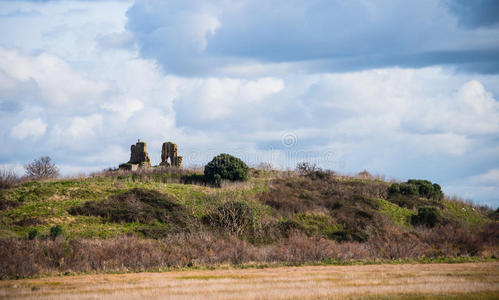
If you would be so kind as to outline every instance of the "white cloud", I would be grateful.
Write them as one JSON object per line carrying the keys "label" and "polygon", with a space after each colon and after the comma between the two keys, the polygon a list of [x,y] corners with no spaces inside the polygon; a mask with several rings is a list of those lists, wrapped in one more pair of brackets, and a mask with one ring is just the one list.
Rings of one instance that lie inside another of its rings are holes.
{"label": "white cloud", "polygon": [[114,102],[110,102],[102,104],[101,106],[103,109],[118,113],[127,119],[133,115],[136,112],[142,109],[144,106],[143,102],[140,101],[136,99],[121,99]]}
{"label": "white cloud", "polygon": [[39,118],[36,119],[25,119],[19,124],[12,128],[11,132],[11,136],[17,139],[21,140],[30,137],[36,138],[45,134],[48,125]]}
{"label": "white cloud", "polygon": [[255,80],[247,80],[232,78],[207,78],[191,80],[184,80],[178,89],[179,93],[175,104],[186,119],[201,121],[211,121],[223,118],[229,116],[236,110],[245,109],[249,105],[254,105],[265,100],[269,97],[278,93],[284,89],[284,81],[277,78],[262,78]]}
{"label": "white cloud", "polygon": [[94,114],[86,116],[77,116],[73,118],[62,121],[61,119],[61,124],[56,124],[51,131],[50,136],[51,141],[60,144],[69,144],[75,146],[75,141],[83,141],[94,137],[98,132],[102,132],[103,116],[99,114]]}
{"label": "white cloud", "polygon": [[97,152],[85,157],[83,160],[92,163],[107,164],[108,166],[115,165],[119,164],[128,160],[130,154],[128,149],[124,150],[123,146],[117,145],[110,145],[102,148],[102,150],[99,148]]}
{"label": "white cloud", "polygon": [[458,92],[438,98],[433,95],[422,95],[426,98],[421,98],[418,102],[414,102],[412,108],[413,109],[412,118],[407,121],[411,123],[421,131],[452,132],[458,134],[472,135],[495,134],[499,134],[499,104],[493,97],[491,93],[487,92],[481,83],[476,80],[472,80],[465,83],[459,88]]}
{"label": "white cloud", "polygon": [[0,47],[0,70],[12,79],[22,82],[33,80],[39,88],[44,101],[50,105],[56,106],[73,105],[80,101],[95,101],[100,98],[107,88],[103,83],[93,81],[86,79],[80,74],[73,71],[69,65],[60,59],[52,55],[45,53],[32,57],[23,55],[16,51],[12,50],[6,50]]}
{"label": "white cloud", "polygon": [[487,184],[491,184],[496,185],[498,189],[499,187],[499,169],[492,169],[487,172],[482,174],[470,177],[470,181],[474,183]]}
{"label": "white cloud", "polygon": [[102,115],[94,114],[87,117],[75,117],[67,131],[70,136],[74,138],[78,138],[89,135],[93,135],[95,134],[94,130],[98,127],[102,125]]}

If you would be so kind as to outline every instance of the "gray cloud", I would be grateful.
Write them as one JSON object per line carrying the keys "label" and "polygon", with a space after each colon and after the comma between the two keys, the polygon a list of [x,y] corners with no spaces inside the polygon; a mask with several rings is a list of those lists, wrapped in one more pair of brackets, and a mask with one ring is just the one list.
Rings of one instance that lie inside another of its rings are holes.
{"label": "gray cloud", "polygon": [[448,0],[446,4],[447,4],[451,12],[457,16],[460,25],[469,28],[486,27],[499,25],[499,1],[493,0],[475,0],[471,1],[467,0]]}
{"label": "gray cloud", "polygon": [[[167,72],[185,75],[213,74],[221,68],[247,61],[254,61],[262,63],[306,63],[310,72],[318,71],[341,72],[394,66],[409,67],[422,67],[436,65],[452,65],[463,71],[483,73],[499,73],[497,59],[499,52],[498,28],[485,32],[456,28],[455,17],[442,3],[431,1],[396,1],[388,0],[372,2],[358,1],[306,1],[289,5],[288,1],[273,0],[264,2],[244,1],[238,2],[218,1],[212,7],[203,2],[170,1],[166,2],[137,1],[127,12],[128,21],[127,28],[133,35],[142,55],[157,60]],[[465,15],[458,12],[461,7],[473,7],[467,13],[479,19],[485,10],[493,11],[497,5],[489,1],[482,1],[475,6],[456,2],[450,2],[451,11],[460,19]]]}

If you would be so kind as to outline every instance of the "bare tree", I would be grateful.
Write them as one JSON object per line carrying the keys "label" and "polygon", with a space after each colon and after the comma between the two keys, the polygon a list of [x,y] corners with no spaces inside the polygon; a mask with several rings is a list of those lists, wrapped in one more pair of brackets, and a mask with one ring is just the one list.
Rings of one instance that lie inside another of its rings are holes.
{"label": "bare tree", "polygon": [[12,170],[4,168],[3,168],[1,169],[0,170],[0,189],[7,189],[12,187],[17,183],[20,181],[20,180],[16,173]]}
{"label": "bare tree", "polygon": [[51,163],[51,157],[45,156],[34,160],[32,163],[25,165],[26,175],[29,178],[34,179],[38,179],[55,178],[59,176],[59,171],[55,164]]}

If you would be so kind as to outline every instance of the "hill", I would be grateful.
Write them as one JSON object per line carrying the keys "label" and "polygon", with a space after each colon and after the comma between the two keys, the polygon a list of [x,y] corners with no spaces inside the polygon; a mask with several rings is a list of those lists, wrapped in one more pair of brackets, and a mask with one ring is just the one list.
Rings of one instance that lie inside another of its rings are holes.
{"label": "hill", "polygon": [[221,187],[208,186],[199,182],[200,172],[175,168],[157,168],[132,172],[120,171],[104,172],[84,178],[26,182],[9,189],[0,190],[0,273],[3,278],[31,276],[44,273],[146,270],[185,267],[251,264],[344,263],[353,260],[369,261],[403,259],[431,259],[464,257],[497,258],[499,242],[499,229],[496,211],[443,196],[438,185],[422,180],[394,183],[366,176],[350,177],[304,165],[294,171],[283,171],[251,169],[246,182],[223,182]]}

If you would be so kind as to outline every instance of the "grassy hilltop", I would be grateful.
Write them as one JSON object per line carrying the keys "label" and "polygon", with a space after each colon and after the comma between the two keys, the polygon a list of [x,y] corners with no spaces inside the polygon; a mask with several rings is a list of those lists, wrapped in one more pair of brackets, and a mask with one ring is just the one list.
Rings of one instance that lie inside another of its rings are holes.
{"label": "grassy hilltop", "polygon": [[199,183],[200,172],[170,168],[156,168],[148,171],[126,172],[104,172],[85,178],[25,182],[9,189],[0,190],[0,274],[4,277],[22,277],[44,273],[125,270],[144,270],[192,266],[212,266],[221,264],[343,262],[354,260],[418,259],[450,257],[497,257],[499,231],[496,211],[445,197],[434,184],[423,181],[396,184],[373,178],[367,174],[355,177],[339,176],[330,171],[304,167],[296,171],[285,171],[250,169],[248,180],[243,182],[221,182],[221,188]]}

